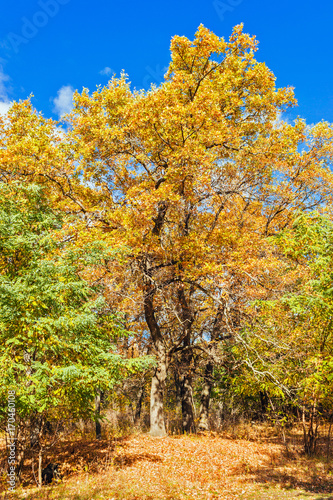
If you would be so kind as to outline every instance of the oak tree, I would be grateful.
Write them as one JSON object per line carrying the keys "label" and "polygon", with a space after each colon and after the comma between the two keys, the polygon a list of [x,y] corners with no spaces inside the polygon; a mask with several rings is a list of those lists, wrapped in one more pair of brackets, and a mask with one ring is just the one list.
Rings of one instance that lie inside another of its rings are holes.
{"label": "oak tree", "polygon": [[[124,265],[110,266],[110,299],[131,318],[133,328],[149,333],[158,362],[152,381],[151,396],[151,434],[164,436],[163,395],[170,360],[176,352],[181,352],[181,376],[184,431],[194,430],[194,416],[191,394],[191,376],[193,365],[193,349],[208,347],[239,329],[248,300],[265,295],[272,276],[279,264],[266,237],[288,226],[295,210],[304,210],[325,203],[331,197],[332,175],[328,167],[332,154],[332,127],[322,122],[310,129],[301,118],[292,125],[281,120],[281,113],[296,102],[291,88],[276,89],[274,74],[253,56],[258,46],[255,38],[243,33],[241,25],[235,27],[227,42],[200,25],[193,41],[176,35],[171,41],[171,62],[163,83],[145,92],[132,90],[124,74],[91,94],[86,90],[75,95],[75,108],[70,119],[72,147],[76,150],[77,171],[95,191],[96,206],[112,246],[127,247],[128,257]],[[231,315],[238,318],[232,327]]]}

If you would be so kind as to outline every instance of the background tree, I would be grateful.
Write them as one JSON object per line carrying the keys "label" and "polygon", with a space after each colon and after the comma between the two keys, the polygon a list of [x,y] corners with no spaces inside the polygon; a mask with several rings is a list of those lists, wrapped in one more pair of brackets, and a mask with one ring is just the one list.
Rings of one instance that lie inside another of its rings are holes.
{"label": "background tree", "polygon": [[[268,395],[269,406],[275,413],[280,411],[280,416],[284,421],[291,416],[291,409],[297,409],[302,418],[305,453],[314,454],[318,436],[318,428],[321,417],[329,418],[332,413],[332,382],[333,378],[332,309],[332,259],[333,227],[332,222],[327,216],[316,213],[299,213],[291,227],[272,238],[277,252],[281,253],[280,279],[285,289],[273,291],[269,300],[255,302],[254,307],[258,308],[257,321],[242,333],[242,341],[235,349],[236,355],[246,360],[247,369],[242,371],[236,383],[248,395],[261,391]],[[287,411],[282,408],[289,406]]]}
{"label": "background tree", "polygon": [[112,251],[100,242],[75,248],[75,241],[72,224],[66,225],[62,216],[50,208],[43,189],[36,185],[0,184],[0,332],[1,344],[0,361],[1,365],[0,378],[1,421],[4,429],[6,425],[6,403],[9,390],[15,391],[16,421],[18,453],[18,474],[22,466],[26,450],[32,445],[39,450],[39,482],[41,486],[41,475],[43,444],[42,437],[46,422],[56,422],[65,419],[74,421],[81,417],[94,418],[94,397],[97,390],[110,390],[119,378],[134,370],[148,366],[149,362],[138,358],[127,360],[116,353],[116,339],[127,334],[120,316],[109,309],[102,297],[100,284],[90,284],[82,275],[89,268],[100,266],[103,258],[112,258]]}

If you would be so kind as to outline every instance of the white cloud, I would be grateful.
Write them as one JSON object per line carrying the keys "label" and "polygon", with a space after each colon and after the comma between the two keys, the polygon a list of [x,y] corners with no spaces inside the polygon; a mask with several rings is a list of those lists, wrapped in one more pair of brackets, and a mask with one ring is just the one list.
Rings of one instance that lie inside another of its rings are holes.
{"label": "white cloud", "polygon": [[282,113],[284,112],[278,111],[275,119],[273,122],[273,127],[276,129],[278,129],[282,127],[287,124],[289,125],[290,123],[287,116],[286,116]]}
{"label": "white cloud", "polygon": [[58,114],[59,118],[61,118],[72,110],[73,106],[73,97],[74,89],[71,85],[62,86],[58,91],[57,96],[53,99],[54,107],[54,111]]}
{"label": "white cloud", "polygon": [[8,111],[10,108],[12,104],[12,102],[8,101],[0,101],[0,115],[5,115]]}
{"label": "white cloud", "polygon": [[4,115],[8,111],[12,104],[8,97],[8,91],[6,86],[6,82],[10,80],[9,76],[5,74],[1,65],[0,66],[0,115]]}
{"label": "white cloud", "polygon": [[4,97],[7,97],[7,91],[5,81],[6,83],[9,79],[9,76],[4,73],[2,66],[0,66],[0,97],[2,101]]}
{"label": "white cloud", "polygon": [[104,75],[109,75],[114,72],[113,71],[110,67],[105,67],[104,69],[99,72],[99,74]]}
{"label": "white cloud", "polygon": [[66,135],[66,132],[63,127],[62,127],[58,125],[56,127],[55,125],[55,130],[57,133],[59,138],[64,139]]}

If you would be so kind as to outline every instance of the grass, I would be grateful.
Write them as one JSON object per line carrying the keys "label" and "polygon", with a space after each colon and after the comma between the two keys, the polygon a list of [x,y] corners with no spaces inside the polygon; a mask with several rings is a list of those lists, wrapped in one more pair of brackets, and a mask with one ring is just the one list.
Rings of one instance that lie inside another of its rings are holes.
{"label": "grass", "polygon": [[28,461],[23,477],[23,484],[10,498],[6,492],[0,497],[21,500],[152,500],[276,500],[280,499],[323,500],[333,499],[333,466],[324,459],[303,457],[296,448],[287,457],[283,448],[274,437],[254,441],[243,439],[231,439],[214,434],[198,436],[171,436],[164,438],[154,438],[143,434],[101,441],[83,439],[64,443],[45,460],[62,463],[63,481],[59,484],[37,490],[31,482],[30,465]]}

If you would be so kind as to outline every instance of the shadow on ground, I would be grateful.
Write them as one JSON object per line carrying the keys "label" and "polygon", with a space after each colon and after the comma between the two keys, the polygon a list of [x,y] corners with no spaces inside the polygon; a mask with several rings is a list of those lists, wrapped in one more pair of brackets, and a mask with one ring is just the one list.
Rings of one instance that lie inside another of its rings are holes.
{"label": "shadow on ground", "polygon": [[316,500],[333,500],[333,496],[326,496],[333,493],[333,465],[325,463],[325,461],[316,460],[304,457],[288,457],[284,452],[280,456],[274,456],[274,465],[268,461],[261,466],[255,467],[247,467],[247,470],[235,470],[235,473],[243,475],[242,482],[254,481],[258,483],[275,487],[279,487],[287,490],[292,489],[300,489],[305,491],[299,494],[295,492],[295,497],[308,495],[310,498],[315,494],[326,495],[323,497],[316,497]]}
{"label": "shadow on ground", "polygon": [[145,460],[151,462],[162,462],[162,460],[159,456],[155,454],[143,453],[139,453],[137,454],[124,454],[120,456],[118,456],[114,459],[113,463],[116,467],[118,469],[134,465],[136,462]]}

